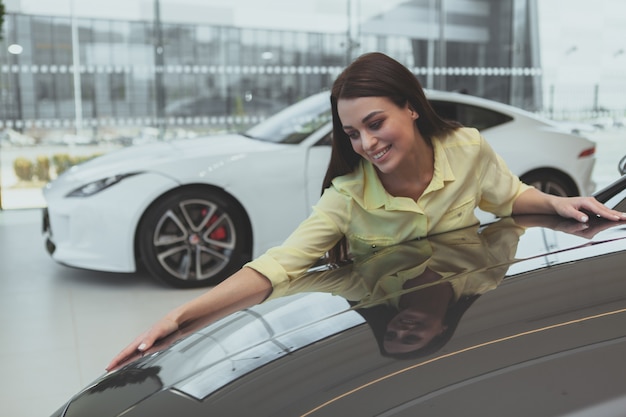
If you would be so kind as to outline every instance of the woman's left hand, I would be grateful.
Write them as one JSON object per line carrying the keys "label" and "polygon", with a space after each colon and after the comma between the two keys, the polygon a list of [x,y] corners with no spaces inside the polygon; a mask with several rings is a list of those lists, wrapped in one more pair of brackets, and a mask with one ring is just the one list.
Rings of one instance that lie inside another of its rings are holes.
{"label": "woman's left hand", "polygon": [[601,203],[593,197],[556,197],[554,203],[554,208],[557,214],[566,218],[572,218],[584,223],[588,222],[590,216],[595,216],[604,218],[613,221],[622,221],[626,220],[626,214],[609,208],[605,205]]}
{"label": "woman's left hand", "polygon": [[600,217],[613,221],[622,221],[626,220],[626,213],[624,213],[611,209],[597,200],[593,197],[562,197],[548,194],[540,191],[534,188],[530,188],[519,195],[516,199],[513,205],[513,214],[557,214],[565,218],[571,218],[583,223],[589,222],[590,215]]}

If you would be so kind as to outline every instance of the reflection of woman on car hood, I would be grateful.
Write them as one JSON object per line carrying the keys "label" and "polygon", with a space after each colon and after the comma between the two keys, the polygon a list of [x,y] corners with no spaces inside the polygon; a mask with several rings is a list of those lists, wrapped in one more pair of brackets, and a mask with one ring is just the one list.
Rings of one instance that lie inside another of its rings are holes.
{"label": "reflection of woman on car hood", "polygon": [[396,357],[419,356],[433,352],[441,348],[451,337],[462,315],[478,296],[498,286],[514,258],[519,237],[525,230],[517,225],[509,217],[480,230],[476,226],[390,247],[363,257],[357,258],[350,264],[334,269],[309,273],[285,285],[276,287],[271,298],[302,292],[329,292],[346,298],[371,326],[383,354]]}

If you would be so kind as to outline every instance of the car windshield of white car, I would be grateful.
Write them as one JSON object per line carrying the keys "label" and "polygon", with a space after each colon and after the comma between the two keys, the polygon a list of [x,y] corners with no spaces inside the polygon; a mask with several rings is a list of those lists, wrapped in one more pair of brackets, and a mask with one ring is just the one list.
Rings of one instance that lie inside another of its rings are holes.
{"label": "car windshield of white car", "polygon": [[315,95],[298,102],[286,108],[245,132],[245,136],[260,140],[290,144],[295,144],[299,143],[311,134],[329,122],[331,118],[330,101],[328,92],[324,92]]}

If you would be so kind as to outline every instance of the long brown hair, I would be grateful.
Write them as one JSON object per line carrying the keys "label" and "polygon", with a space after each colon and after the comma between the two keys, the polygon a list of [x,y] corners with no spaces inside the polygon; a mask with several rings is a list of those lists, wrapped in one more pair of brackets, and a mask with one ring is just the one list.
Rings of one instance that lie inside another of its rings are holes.
{"label": "long brown hair", "polygon": [[[427,142],[431,144],[431,138],[437,136],[442,137],[461,126],[457,122],[445,120],[437,115],[427,99],[419,81],[405,66],[385,54],[375,52],[362,55],[347,67],[334,82],[331,92],[331,105],[333,128],[332,148],[330,162],[323,183],[322,192],[331,185],[334,178],[350,173],[356,168],[362,158],[354,151],[347,135],[344,131],[338,114],[337,105],[339,99],[351,99],[363,97],[386,97],[398,106],[403,107],[408,104],[419,116],[415,122],[419,131]],[[348,255],[347,241],[345,237],[329,252],[328,257],[331,262],[338,262],[345,259]]]}

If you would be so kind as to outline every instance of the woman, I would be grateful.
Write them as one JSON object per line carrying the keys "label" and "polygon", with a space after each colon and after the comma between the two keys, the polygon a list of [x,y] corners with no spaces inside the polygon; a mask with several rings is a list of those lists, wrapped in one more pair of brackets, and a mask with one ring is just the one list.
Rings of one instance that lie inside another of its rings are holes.
{"label": "woman", "polygon": [[265,300],[274,286],[300,276],[326,252],[332,262],[369,250],[373,247],[387,246],[432,234],[477,224],[474,210],[476,206],[500,216],[529,213],[556,214],[585,223],[589,218],[582,210],[615,221],[626,219],[626,214],[611,210],[591,197],[563,198],[545,194],[520,182],[475,129],[465,128],[454,122],[442,120],[431,108],[416,77],[400,63],[381,53],[369,53],[360,57],[344,70],[334,83],[331,93],[333,128],[333,143],[331,159],[324,183],[322,196],[312,213],[281,246],[270,250],[203,295],[173,310],[130,344],[112,360],[107,369],[114,369],[134,353],[146,351],[158,340],[197,320],[214,320]]}

